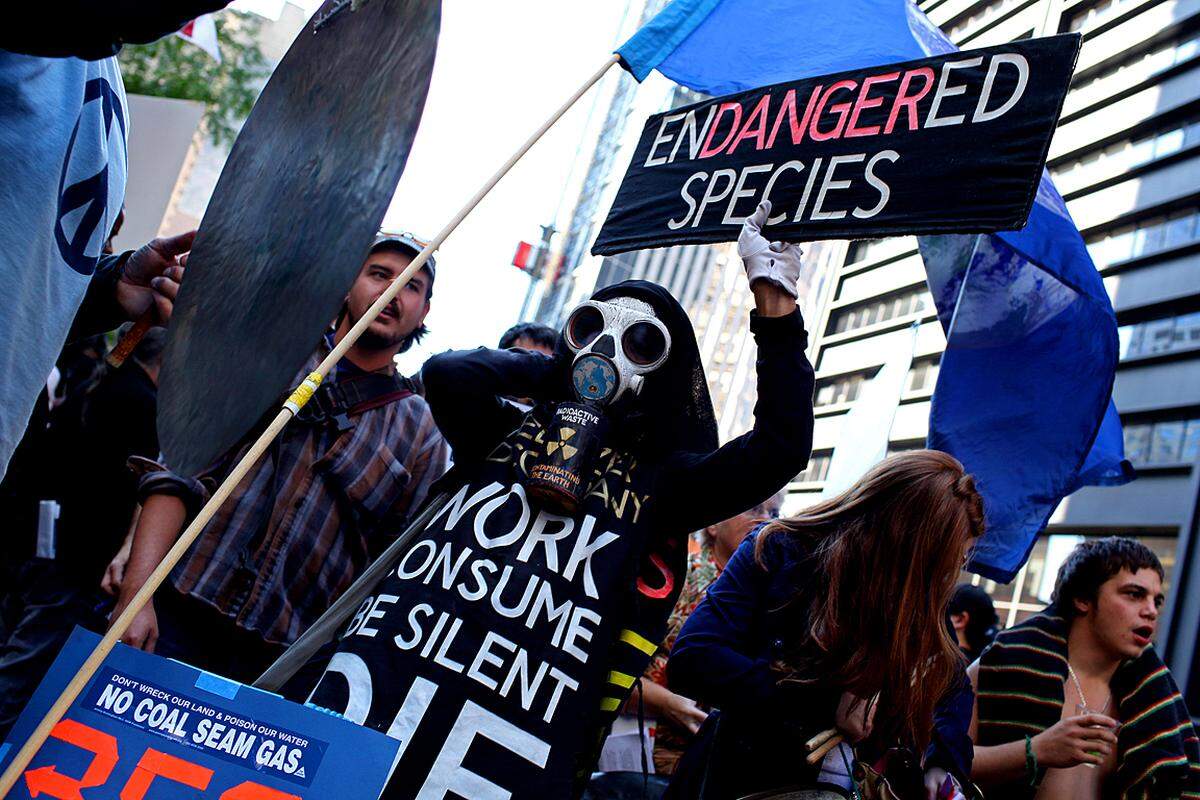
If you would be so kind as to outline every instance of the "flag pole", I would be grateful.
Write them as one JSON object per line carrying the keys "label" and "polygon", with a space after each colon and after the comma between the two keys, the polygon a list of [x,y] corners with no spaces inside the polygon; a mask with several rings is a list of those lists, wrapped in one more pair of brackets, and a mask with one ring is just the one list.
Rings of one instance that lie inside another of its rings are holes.
{"label": "flag pole", "polygon": [[365,313],[313,372],[297,387],[277,415],[232,470],[136,593],[58,697],[0,778],[0,797],[6,797],[39,749],[133,621],[219,508],[291,419],[305,404],[327,374],[355,343],[375,318],[392,300],[466,217],[528,151],[619,59],[614,53],[535,131],[425,247]]}

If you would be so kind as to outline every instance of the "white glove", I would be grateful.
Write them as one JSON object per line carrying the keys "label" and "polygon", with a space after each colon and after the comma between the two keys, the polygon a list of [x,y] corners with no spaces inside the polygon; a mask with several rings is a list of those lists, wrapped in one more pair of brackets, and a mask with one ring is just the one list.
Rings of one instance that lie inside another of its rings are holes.
{"label": "white glove", "polygon": [[770,216],[771,202],[764,200],[744,223],[738,238],[738,254],[743,260],[750,284],[760,279],[769,281],[777,285],[794,298],[798,297],[797,284],[801,270],[803,252],[799,245],[780,242],[769,242],[760,231]]}

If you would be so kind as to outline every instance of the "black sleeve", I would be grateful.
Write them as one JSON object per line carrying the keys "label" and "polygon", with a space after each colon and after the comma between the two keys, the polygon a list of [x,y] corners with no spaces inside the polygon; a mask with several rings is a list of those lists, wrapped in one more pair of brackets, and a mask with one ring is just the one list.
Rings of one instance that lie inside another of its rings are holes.
{"label": "black sleeve", "polygon": [[432,357],[424,364],[421,374],[425,389],[425,395],[439,429],[452,448],[455,462],[484,457],[510,432],[519,424],[522,414],[517,408],[501,399],[507,397],[528,397],[537,400],[547,399],[566,388],[566,369],[552,356],[518,349],[502,350],[478,348],[470,351],[450,351]]}
{"label": "black sleeve", "polygon": [[87,288],[85,295],[68,334],[68,341],[108,331],[117,327],[126,320],[125,312],[116,301],[116,285],[123,274],[125,263],[133,251],[128,251],[120,254],[101,256]]}
{"label": "black sleeve", "polygon": [[0,29],[0,48],[22,54],[47,57],[76,57],[88,60],[96,60],[116,55],[124,43],[148,43],[176,31],[196,17],[224,8],[230,0],[68,0],[54,3],[27,3],[22,5],[20,14],[10,14]]}
{"label": "black sleeve", "polygon": [[956,683],[935,708],[934,725],[930,744],[926,751],[924,768],[940,767],[962,780],[969,780],[973,759],[973,745],[968,732],[974,705],[974,693],[964,667],[959,666]]}
{"label": "black sleeve", "polygon": [[805,468],[812,448],[814,371],[804,352],[808,340],[799,309],[783,317],[762,317],[752,312],[749,325],[757,345],[757,400],[754,411],[754,429],[708,454],[686,453],[668,463],[659,482],[656,514],[685,530],[696,530],[743,512],[770,497]]}

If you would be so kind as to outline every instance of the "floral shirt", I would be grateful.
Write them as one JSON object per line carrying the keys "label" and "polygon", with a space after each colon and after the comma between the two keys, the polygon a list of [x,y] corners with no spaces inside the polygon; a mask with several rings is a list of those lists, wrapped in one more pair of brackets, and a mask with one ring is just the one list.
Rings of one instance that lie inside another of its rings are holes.
{"label": "floral shirt", "polygon": [[[667,660],[676,638],[687,618],[703,599],[708,588],[717,578],[721,572],[711,545],[707,543],[701,543],[698,550],[689,553],[687,575],[680,595],[669,617],[667,634],[644,674],[643,678],[668,687],[666,671]],[[691,734],[665,718],[656,721],[654,749],[655,772],[662,774],[672,774],[679,759],[688,746]]]}

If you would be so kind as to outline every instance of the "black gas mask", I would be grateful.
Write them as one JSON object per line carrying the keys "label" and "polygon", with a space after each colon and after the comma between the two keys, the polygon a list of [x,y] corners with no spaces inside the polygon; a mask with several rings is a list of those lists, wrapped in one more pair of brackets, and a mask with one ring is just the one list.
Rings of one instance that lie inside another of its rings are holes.
{"label": "black gas mask", "polygon": [[546,433],[545,451],[531,460],[526,487],[530,495],[539,498],[546,507],[574,514],[588,491],[597,458],[603,446],[609,426],[608,412],[629,402],[639,394],[646,376],[663,365],[670,354],[671,340],[667,327],[656,317],[650,305],[635,298],[618,296],[606,301],[588,300],[577,306],[569,316],[563,332],[564,340],[572,354],[571,381],[576,400],[560,402],[554,409]]}

